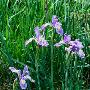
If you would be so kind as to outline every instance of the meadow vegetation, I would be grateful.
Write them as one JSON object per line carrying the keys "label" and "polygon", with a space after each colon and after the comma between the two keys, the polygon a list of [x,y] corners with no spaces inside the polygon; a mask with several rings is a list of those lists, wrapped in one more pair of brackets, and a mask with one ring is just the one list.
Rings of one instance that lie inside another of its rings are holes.
{"label": "meadow vegetation", "polygon": [[[89,90],[90,88],[90,1],[88,0],[0,0],[0,90],[21,90],[22,86],[22,84],[20,87],[19,83],[21,84],[20,80],[24,79],[22,78],[28,78],[21,82],[25,83],[26,81],[27,83],[27,89],[25,90]],[[21,74],[16,70],[23,71],[23,73]],[[59,32],[58,31],[59,29],[63,31]],[[41,32],[36,32],[39,31]],[[79,41],[76,40],[78,39]],[[69,42],[72,41],[74,42]],[[77,42],[78,44],[75,43]]]}

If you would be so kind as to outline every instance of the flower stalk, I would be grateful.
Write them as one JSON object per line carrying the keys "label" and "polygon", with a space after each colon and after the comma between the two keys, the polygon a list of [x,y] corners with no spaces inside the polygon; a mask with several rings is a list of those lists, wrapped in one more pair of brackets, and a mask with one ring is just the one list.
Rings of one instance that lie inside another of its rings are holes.
{"label": "flower stalk", "polygon": [[70,58],[69,60],[70,53],[67,53],[66,56],[66,63],[65,61],[66,66],[65,79],[65,90],[68,90],[68,73],[70,62]]}
{"label": "flower stalk", "polygon": [[13,90],[16,90],[17,80],[17,78],[16,78],[13,83]]}
{"label": "flower stalk", "polygon": [[51,90],[54,90],[53,81],[53,33],[52,31],[51,43]]}
{"label": "flower stalk", "polygon": [[38,89],[41,90],[39,77],[38,65],[39,55],[39,47],[37,45],[36,49],[37,48],[36,52],[35,63],[36,71],[37,77]]}

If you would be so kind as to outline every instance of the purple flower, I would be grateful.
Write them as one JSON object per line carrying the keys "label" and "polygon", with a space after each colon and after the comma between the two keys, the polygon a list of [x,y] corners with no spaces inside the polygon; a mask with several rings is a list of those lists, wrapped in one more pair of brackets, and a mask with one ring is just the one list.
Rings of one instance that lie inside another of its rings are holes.
{"label": "purple flower", "polygon": [[54,46],[58,47],[64,44],[68,44],[71,40],[71,36],[69,35],[64,34],[64,36],[63,40],[62,40],[54,45]]}
{"label": "purple flower", "polygon": [[54,45],[54,46],[58,47],[66,43],[63,42],[63,40],[59,42]]}
{"label": "purple flower", "polygon": [[56,30],[57,33],[63,35],[64,32],[62,28],[62,24],[59,22],[58,21],[57,16],[54,15],[52,18],[52,25]]}
{"label": "purple flower", "polygon": [[12,72],[17,73],[20,78],[21,76],[21,70],[18,70],[13,67],[9,67],[9,68]]}
{"label": "purple flower", "polygon": [[84,54],[83,50],[80,49],[77,53],[80,58],[84,58],[85,56],[85,52]]}
{"label": "purple flower", "polygon": [[63,32],[64,34],[61,24],[62,23],[56,22],[55,26],[56,30],[57,33],[63,35]]}
{"label": "purple flower", "polygon": [[58,19],[56,15],[53,15],[52,20],[52,26],[55,27],[55,25],[58,21]]}
{"label": "purple flower", "polygon": [[31,82],[35,82],[35,80],[34,80],[30,77],[30,73],[29,73],[27,65],[26,65],[23,70],[23,72],[20,71],[22,70],[18,70],[13,67],[9,67],[9,68],[12,72],[17,73],[19,78],[19,82],[21,89],[26,89],[27,87],[26,79],[27,80],[28,78]]}
{"label": "purple flower", "polygon": [[41,40],[43,41],[40,41],[37,43],[41,46],[46,46],[47,47],[49,45],[47,41],[45,40]]}
{"label": "purple flower", "polygon": [[21,81],[19,82],[20,86],[22,89],[26,89],[27,88],[27,84],[25,79],[23,78],[19,80]]}
{"label": "purple flower", "polygon": [[46,41],[43,35],[39,35],[37,39],[37,37],[31,38],[25,42],[25,47],[27,45],[34,40],[35,40],[38,45],[42,46],[46,46],[46,48],[49,44],[47,41],[47,39]]}
{"label": "purple flower", "polygon": [[69,35],[64,34],[64,39],[63,39],[65,43],[69,43],[71,40],[71,36]]}
{"label": "purple flower", "polygon": [[69,43],[71,47],[72,45],[72,51],[76,51],[74,50],[78,51],[78,50],[83,48],[82,42],[81,42],[77,39],[74,41],[70,41]]}
{"label": "purple flower", "polygon": [[37,44],[39,44],[41,46],[48,46],[49,45],[47,41],[48,40],[44,40],[46,39],[42,36],[39,36],[38,40],[37,38],[36,40]]}
{"label": "purple flower", "polygon": [[71,41],[69,42],[70,46],[67,48],[65,49],[69,52],[71,52],[78,55],[80,58],[84,58],[85,56],[85,55],[82,49],[83,47],[82,42],[80,42],[77,38],[75,41]]}
{"label": "purple flower", "polygon": [[34,28],[36,29],[34,30],[36,35],[36,38],[40,38],[38,37],[42,34],[40,34],[40,30],[38,26]]}
{"label": "purple flower", "polygon": [[[38,45],[43,46],[48,46],[49,45],[47,41],[45,40],[44,36],[40,34],[39,27],[36,27],[35,29],[36,37],[34,39],[37,43]],[[43,27],[45,27],[49,25],[49,23],[46,23]],[[43,29],[44,29],[45,28],[43,28]]]}

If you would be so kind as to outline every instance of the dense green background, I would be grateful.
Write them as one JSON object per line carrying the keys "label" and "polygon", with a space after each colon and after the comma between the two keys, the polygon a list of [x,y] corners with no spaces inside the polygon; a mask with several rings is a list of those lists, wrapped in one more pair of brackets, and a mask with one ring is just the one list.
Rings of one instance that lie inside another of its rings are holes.
{"label": "dense green background", "polygon": [[[70,63],[68,73],[68,90],[75,90],[90,89],[90,1],[88,0],[0,0],[0,90],[12,90],[13,85],[12,85],[15,78],[15,74],[12,74],[10,70],[9,71],[9,66],[13,66],[19,69],[23,69],[25,63],[26,64],[27,64],[31,73],[31,77],[37,82],[33,84],[28,81],[28,86],[27,90],[30,90],[30,88],[33,90],[44,90],[50,90],[52,86],[52,82],[51,77],[52,77],[51,70],[53,65],[53,77],[54,78],[53,83],[55,90],[65,90],[65,73],[67,69],[66,65],[67,65],[66,57],[66,53],[63,46],[59,48],[53,47],[50,39],[51,33],[48,31],[52,28],[47,28],[46,35],[48,40],[50,44],[50,46],[46,47],[38,47],[35,42],[33,42],[25,48],[25,41],[34,35],[34,29],[36,26],[40,26],[46,22],[51,22],[51,19],[53,15],[57,15],[61,23],[65,33],[71,34],[73,40],[79,38],[82,43],[83,41],[85,55],[86,55],[84,60],[82,60],[78,57],[76,58],[71,56],[69,57]],[[54,37],[54,43],[58,42],[59,41],[61,37],[55,33],[53,39]],[[38,63],[38,72],[37,74],[37,69],[35,68],[35,64],[37,67],[37,61]],[[73,62],[76,61],[75,64],[76,62],[75,68]],[[39,84],[38,82],[37,75],[39,78]],[[18,85],[18,89],[15,90],[20,90]],[[51,67],[51,64],[53,61],[53,64]],[[54,60],[52,61],[51,63],[52,58]]]}

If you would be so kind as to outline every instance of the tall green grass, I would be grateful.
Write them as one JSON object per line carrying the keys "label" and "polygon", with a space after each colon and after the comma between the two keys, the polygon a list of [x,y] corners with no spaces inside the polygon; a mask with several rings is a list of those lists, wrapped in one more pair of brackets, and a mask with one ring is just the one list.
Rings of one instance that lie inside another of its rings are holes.
{"label": "tall green grass", "polygon": [[[33,89],[36,90],[77,90],[90,89],[90,60],[90,46],[90,39],[90,1],[88,0],[1,0],[0,3],[0,80],[0,89],[5,90],[12,90],[13,86],[13,82],[15,77],[9,70],[8,68],[9,66],[13,66],[17,68],[21,68],[21,70],[26,63],[29,67],[30,73],[32,77],[36,81],[35,84],[28,82],[28,86],[29,85],[27,90]],[[37,46],[35,42],[33,42],[26,47],[25,46],[25,41],[30,38],[34,36],[34,29],[36,26],[40,26],[44,23],[46,22],[50,22],[53,15],[57,15],[59,17],[59,21],[61,22],[65,33],[71,34],[73,40],[79,38],[83,43],[84,47],[84,51],[86,55],[84,60],[82,60],[78,57],[69,55],[64,51],[64,47],[55,48],[52,44],[57,42],[62,38],[53,31],[53,35],[51,34],[52,28],[48,27],[46,31],[46,37],[48,40],[50,44],[50,46],[46,47],[41,47]]]}

